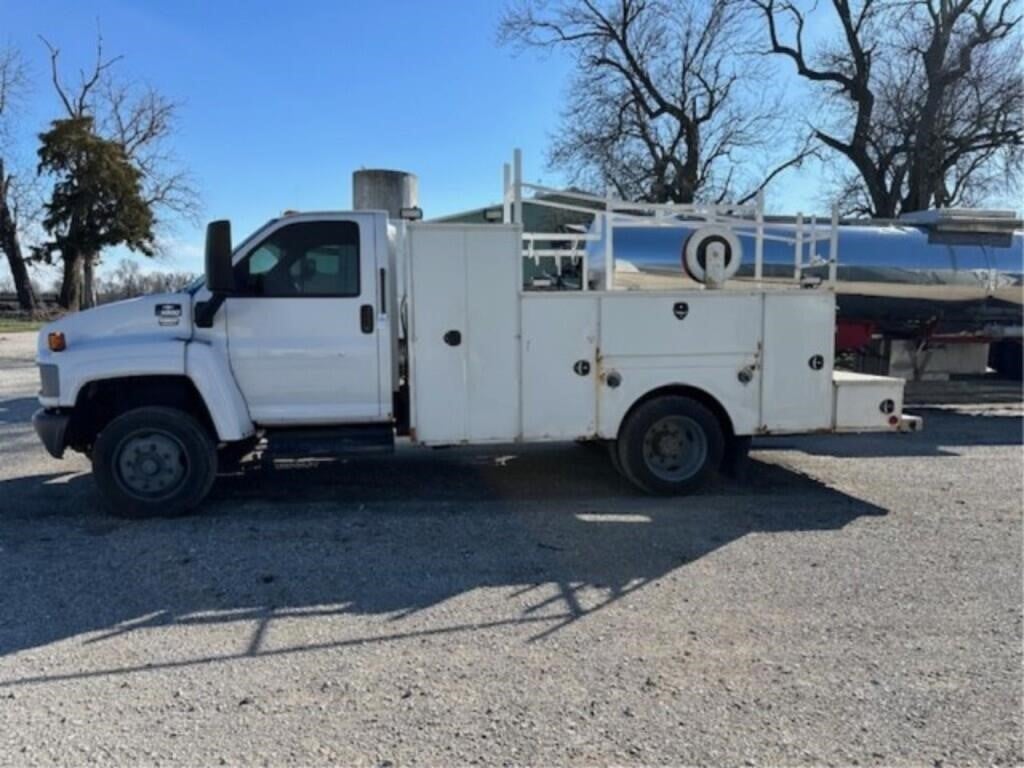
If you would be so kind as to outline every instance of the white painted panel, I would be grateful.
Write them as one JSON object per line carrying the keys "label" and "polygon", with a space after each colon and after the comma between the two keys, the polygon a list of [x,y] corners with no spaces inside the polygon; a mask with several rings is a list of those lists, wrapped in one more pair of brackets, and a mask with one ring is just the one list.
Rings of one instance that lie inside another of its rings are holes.
{"label": "white painted panel", "polygon": [[[522,384],[523,432],[526,439],[569,439],[592,435],[596,430],[596,387],[597,297],[562,297],[549,295],[522,296]],[[591,365],[589,374],[581,377],[573,369],[574,363],[583,359]]]}
{"label": "white painted panel", "polygon": [[[832,387],[834,394],[834,426],[837,431],[889,431],[897,428],[888,421],[891,415],[899,416],[902,412],[904,384],[902,379],[837,371],[832,375]],[[885,400],[893,400],[894,407],[891,413],[886,413],[881,406]]]}
{"label": "white painted panel", "polygon": [[[762,376],[763,380],[761,418],[763,427],[771,431],[780,432],[825,429],[832,425],[832,378],[835,324],[834,294],[825,291],[807,290],[765,294],[765,322]],[[815,370],[809,363],[816,354],[823,358],[822,368]]]}
{"label": "white painted panel", "polygon": [[[413,402],[412,425],[418,440],[437,443],[462,441],[467,433],[466,407],[467,399],[466,351],[465,338],[467,313],[464,235],[460,228],[410,227],[411,296],[410,305],[412,345],[411,382]],[[444,335],[452,329],[464,334],[462,345],[452,347],[444,342]]]}
{"label": "white painted panel", "polygon": [[[760,337],[761,307],[759,295],[731,295],[723,291],[696,291],[669,295],[607,295],[601,301],[601,355],[646,355],[750,353],[755,351]],[[676,303],[686,303],[687,313],[683,319],[678,319],[673,311]]]}
{"label": "white painted panel", "polygon": [[521,258],[520,234],[517,228],[488,225],[469,228],[465,232],[468,320],[464,335],[466,347],[468,384],[467,439],[477,442],[510,441],[519,437],[518,265]]}

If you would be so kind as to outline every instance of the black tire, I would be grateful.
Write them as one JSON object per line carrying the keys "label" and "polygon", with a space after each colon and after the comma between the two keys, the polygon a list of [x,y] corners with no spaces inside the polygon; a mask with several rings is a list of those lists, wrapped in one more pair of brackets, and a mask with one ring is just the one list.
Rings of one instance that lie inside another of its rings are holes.
{"label": "black tire", "polygon": [[675,495],[689,493],[705,484],[721,466],[725,448],[725,438],[722,427],[715,415],[703,404],[685,396],[664,396],[644,402],[630,414],[620,430],[618,445],[621,467],[626,477],[645,492],[660,495]]}
{"label": "black tire", "polygon": [[93,473],[101,495],[112,514],[134,518],[181,515],[197,507],[207,495],[215,479],[217,467],[216,446],[207,431],[189,413],[168,407],[142,407],[125,412],[111,421],[99,434],[93,450]]}
{"label": "black tire", "polygon": [[621,463],[619,455],[619,445],[617,440],[605,441],[605,450],[607,451],[608,457],[613,467],[620,476],[628,480],[629,479],[626,474]]}
{"label": "black tire", "polygon": [[1024,370],[1024,346],[1020,340],[1009,339],[990,343],[990,347],[988,364],[1002,377],[1014,381],[1021,381]]}

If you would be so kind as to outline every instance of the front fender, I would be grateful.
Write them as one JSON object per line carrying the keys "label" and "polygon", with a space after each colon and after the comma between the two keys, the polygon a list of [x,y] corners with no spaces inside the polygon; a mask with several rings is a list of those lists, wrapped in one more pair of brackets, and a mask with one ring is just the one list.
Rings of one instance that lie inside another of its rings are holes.
{"label": "front fender", "polygon": [[147,338],[131,339],[85,340],[62,352],[55,353],[41,348],[37,360],[39,364],[57,365],[59,372],[59,394],[54,397],[39,396],[40,403],[45,409],[74,408],[83,387],[96,381],[145,376],[185,376],[191,380],[204,402],[220,441],[229,442],[244,439],[254,434],[255,429],[240,391],[227,364],[226,349],[217,350],[206,342],[162,339],[158,344]]}
{"label": "front fender", "polygon": [[223,343],[194,340],[187,345],[185,367],[187,374],[205,402],[220,440],[226,442],[242,440],[254,434],[255,430],[244,399],[236,383],[228,362],[227,350]]}
{"label": "front fender", "polygon": [[56,397],[40,397],[40,404],[47,408],[74,408],[81,389],[87,384],[101,380],[150,375],[185,375],[185,341],[164,339],[155,344],[152,338],[139,337],[125,339],[92,339],[82,341],[61,352],[51,352],[41,349],[37,361],[40,365],[55,364],[59,370],[59,391]]}

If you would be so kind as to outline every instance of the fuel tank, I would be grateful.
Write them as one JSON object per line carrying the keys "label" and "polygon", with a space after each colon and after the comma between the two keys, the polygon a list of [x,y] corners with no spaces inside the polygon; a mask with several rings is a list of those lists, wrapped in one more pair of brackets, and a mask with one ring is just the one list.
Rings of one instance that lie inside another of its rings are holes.
{"label": "fuel tank", "polygon": [[[1020,231],[989,233],[932,231],[927,228],[899,223],[883,225],[840,225],[838,237],[837,300],[840,319],[871,323],[878,330],[893,336],[913,336],[921,333],[986,335],[995,327],[1020,327],[1024,322],[1024,236]],[[630,289],[667,289],[694,284],[685,272],[682,255],[685,243],[698,225],[631,227],[614,230],[615,286]],[[794,281],[795,252],[793,244],[795,224],[765,224],[763,277],[764,281]],[[804,246],[802,277],[806,280],[827,279],[828,239]],[[738,233],[743,252],[741,267],[732,281],[734,285],[753,280],[755,244],[753,231]],[[591,275],[600,276],[603,264],[603,242],[591,242],[588,254]]]}

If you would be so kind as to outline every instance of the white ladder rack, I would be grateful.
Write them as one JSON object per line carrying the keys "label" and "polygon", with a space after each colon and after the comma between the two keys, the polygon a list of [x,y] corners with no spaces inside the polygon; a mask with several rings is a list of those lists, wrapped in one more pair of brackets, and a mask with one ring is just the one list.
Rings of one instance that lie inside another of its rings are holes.
{"label": "white ladder rack", "polygon": [[[793,236],[766,232],[763,191],[758,191],[753,204],[711,203],[682,204],[633,202],[614,198],[610,193],[603,197],[570,190],[561,190],[522,181],[522,150],[514,149],[512,163],[504,163],[503,170],[502,218],[503,223],[523,223],[524,191],[533,193],[528,200],[532,205],[592,215],[594,219],[589,233],[523,232],[523,255],[538,264],[541,258],[553,258],[560,273],[563,259],[580,260],[581,290],[589,290],[589,268],[587,252],[580,244],[603,242],[604,290],[615,290],[614,230],[625,228],[678,227],[684,224],[717,225],[754,238],[754,281],[763,280],[764,244],[767,240],[790,244],[794,249],[793,280],[800,284],[805,268],[828,265],[827,287],[834,287],[838,260],[838,207],[833,205],[829,224],[825,232],[815,216],[806,221],[801,213],[796,214]],[[816,255],[816,245],[828,241],[828,257],[824,259]]]}

